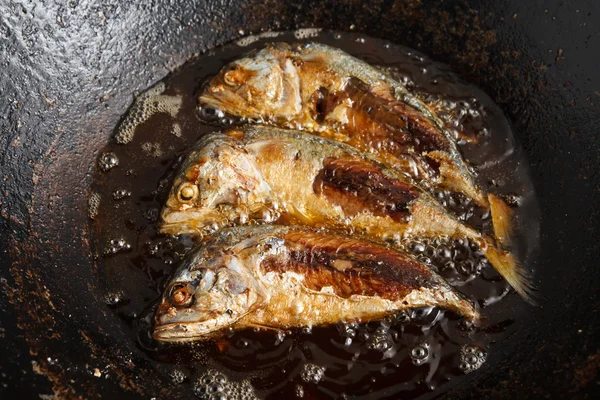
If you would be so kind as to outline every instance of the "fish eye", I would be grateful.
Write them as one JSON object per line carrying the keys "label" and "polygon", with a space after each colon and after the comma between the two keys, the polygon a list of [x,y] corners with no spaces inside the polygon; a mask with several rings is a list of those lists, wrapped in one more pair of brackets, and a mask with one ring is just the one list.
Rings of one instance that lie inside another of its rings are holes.
{"label": "fish eye", "polygon": [[188,202],[196,198],[198,194],[198,190],[197,186],[186,182],[181,185],[178,191],[178,197],[180,201],[184,202]]}
{"label": "fish eye", "polygon": [[242,77],[239,70],[238,71],[238,66],[234,64],[229,67],[228,67],[223,76],[223,80],[227,85],[232,86],[239,86],[240,84],[240,78],[243,78]]}
{"label": "fish eye", "polygon": [[171,303],[175,306],[185,306],[190,304],[193,296],[186,284],[177,284],[172,287],[171,291],[170,296]]}

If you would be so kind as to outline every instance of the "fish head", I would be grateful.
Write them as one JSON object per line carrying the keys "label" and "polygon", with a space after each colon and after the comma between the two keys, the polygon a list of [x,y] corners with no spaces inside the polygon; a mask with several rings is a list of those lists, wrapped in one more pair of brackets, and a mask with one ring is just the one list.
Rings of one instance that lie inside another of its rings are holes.
{"label": "fish head", "polygon": [[268,198],[270,189],[256,165],[252,156],[232,144],[233,138],[220,134],[207,139],[198,145],[200,150],[190,153],[174,181],[168,198],[162,209],[159,223],[161,232],[169,234],[203,234],[243,220],[248,217],[248,208],[258,199]]}
{"label": "fish head", "polygon": [[289,119],[301,112],[302,108],[300,89],[300,78],[289,45],[280,43],[267,46],[227,65],[213,78],[204,87],[199,98],[201,107],[213,107],[228,114],[252,120],[270,120]]}
{"label": "fish head", "polygon": [[175,342],[199,340],[216,336],[224,329],[230,327],[262,303],[259,286],[240,259],[231,255],[222,254],[222,249],[211,247],[200,251],[202,255],[181,266],[167,285],[155,314],[153,336],[157,340]]}

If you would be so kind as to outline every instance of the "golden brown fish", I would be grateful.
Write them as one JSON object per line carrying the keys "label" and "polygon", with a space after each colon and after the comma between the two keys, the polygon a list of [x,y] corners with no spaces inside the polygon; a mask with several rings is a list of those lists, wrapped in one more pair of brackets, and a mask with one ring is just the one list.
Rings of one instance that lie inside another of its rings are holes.
{"label": "golden brown fish", "polygon": [[400,310],[424,306],[436,306],[454,311],[475,322],[479,315],[473,304],[428,267],[406,254],[368,241],[354,239],[322,231],[315,231],[305,228],[264,225],[226,229],[206,240],[186,258],[169,282],[156,312],[153,338],[164,341],[192,341],[213,337],[226,328],[236,330],[251,327],[262,327],[280,329],[336,323],[340,321],[366,321],[383,317]]}
{"label": "golden brown fish", "polygon": [[275,43],[229,64],[205,86],[199,97],[200,103],[246,119],[287,128],[302,130],[344,142],[362,151],[375,154],[395,169],[412,177],[423,187],[431,189],[447,189],[465,194],[479,206],[490,209],[496,237],[502,242],[509,244],[511,231],[510,210],[500,198],[492,194],[486,194],[476,183],[452,136],[432,109],[412,94],[400,83],[374,67],[338,49],[316,43],[299,44],[291,46],[285,43]]}
{"label": "golden brown fish", "polygon": [[332,227],[397,244],[404,238],[439,237],[469,238],[478,244],[490,262],[521,295],[528,299],[529,286],[526,278],[510,253],[496,248],[492,240],[460,222],[448,213],[425,191],[402,175],[347,145],[300,132],[269,127],[254,125],[211,134],[200,140],[196,148],[189,154],[173,184],[170,195],[161,213],[161,233],[202,235],[222,227],[240,224],[272,222],[291,222],[303,225]]}

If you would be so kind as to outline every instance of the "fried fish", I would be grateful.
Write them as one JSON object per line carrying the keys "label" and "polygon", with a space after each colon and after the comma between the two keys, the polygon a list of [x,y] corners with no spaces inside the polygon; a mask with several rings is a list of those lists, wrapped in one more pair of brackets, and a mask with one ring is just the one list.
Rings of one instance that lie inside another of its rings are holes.
{"label": "fried fish", "polygon": [[305,227],[261,226],[225,228],[206,240],[185,259],[168,284],[155,314],[153,338],[163,341],[195,341],[217,336],[224,328],[235,330],[252,327],[283,329],[336,323],[340,321],[366,321],[380,318],[401,310],[424,306],[436,306],[454,311],[475,322],[480,316],[473,304],[426,265],[407,254],[366,240],[359,240],[324,231],[316,231]]}
{"label": "fried fish", "polygon": [[347,145],[300,132],[257,125],[252,125],[228,130],[224,133],[216,132],[201,139],[194,150],[190,152],[173,184],[169,197],[161,213],[161,232],[173,234],[185,233],[200,236],[226,226],[255,223],[284,222],[316,227],[327,226],[398,245],[406,238],[439,237],[467,238],[478,244],[490,263],[523,297],[528,298],[530,287],[524,273],[510,253],[498,248],[492,240],[457,220],[444,209],[424,190],[402,175]]}

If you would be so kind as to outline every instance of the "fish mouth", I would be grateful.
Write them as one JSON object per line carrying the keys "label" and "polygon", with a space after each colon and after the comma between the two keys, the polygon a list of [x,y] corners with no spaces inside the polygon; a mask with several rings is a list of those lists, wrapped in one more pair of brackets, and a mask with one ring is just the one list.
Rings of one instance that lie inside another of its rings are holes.
{"label": "fish mouth", "polygon": [[166,234],[174,235],[185,234],[191,234],[198,233],[201,229],[191,226],[187,224],[174,222],[170,223],[163,222],[159,223],[159,233]]}
{"label": "fish mouth", "polygon": [[255,115],[260,114],[256,108],[248,104],[248,102],[241,96],[233,92],[225,90],[220,91],[205,91],[200,95],[198,100],[201,107],[207,106],[207,105],[215,108],[229,115],[237,117],[244,117],[250,115]]}
{"label": "fish mouth", "polygon": [[188,342],[209,339],[215,336],[218,332],[218,331],[226,327],[214,327],[211,329],[206,323],[193,322],[189,323],[170,323],[154,327],[152,334],[153,339],[164,342]]}
{"label": "fish mouth", "polygon": [[205,209],[188,209],[183,211],[171,210],[163,210],[159,224],[159,229],[162,234],[200,233],[210,228],[211,229],[216,226],[219,227],[225,226],[227,222],[225,218],[217,212]]}

